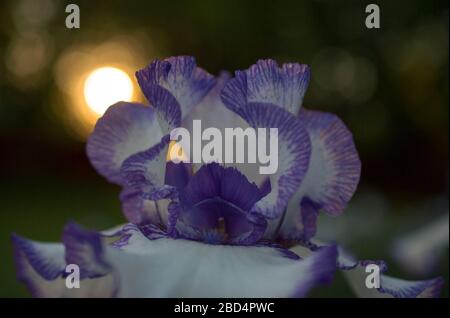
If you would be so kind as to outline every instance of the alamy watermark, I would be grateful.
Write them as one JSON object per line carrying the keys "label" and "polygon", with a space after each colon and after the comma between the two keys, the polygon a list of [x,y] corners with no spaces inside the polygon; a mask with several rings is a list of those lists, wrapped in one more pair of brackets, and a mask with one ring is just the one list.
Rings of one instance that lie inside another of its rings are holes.
{"label": "alamy watermark", "polygon": [[69,13],[66,18],[65,23],[67,28],[70,29],[76,28],[76,29],[80,28],[80,9],[78,5],[74,4],[70,4],[66,6],[65,11],[67,13]]}
{"label": "alamy watermark", "polygon": [[368,289],[371,289],[376,288],[376,289],[380,288],[380,268],[378,265],[374,264],[370,264],[365,267],[365,272],[370,274],[366,276],[365,283],[365,284]]}
{"label": "alamy watermark", "polygon": [[78,288],[76,289],[80,288],[80,269],[78,265],[76,264],[68,264],[65,269],[65,273],[67,274],[65,281],[66,288],[71,289]]}
{"label": "alamy watermark", "polygon": [[218,163],[244,163],[259,164],[259,174],[273,174],[277,172],[278,168],[278,128],[253,128],[249,127],[245,129],[241,128],[224,128],[224,136],[220,129],[214,127],[210,127],[202,131],[201,120],[193,120],[192,137],[190,131],[185,128],[177,128],[171,131],[170,139],[176,143],[170,148],[168,156],[170,160],[176,163],[182,162],[199,163],[217,162]]}
{"label": "alamy watermark", "polygon": [[365,24],[368,29],[372,29],[374,28],[379,29],[380,27],[380,7],[376,4],[370,4],[366,6],[365,11],[366,13],[370,13],[366,16]]}

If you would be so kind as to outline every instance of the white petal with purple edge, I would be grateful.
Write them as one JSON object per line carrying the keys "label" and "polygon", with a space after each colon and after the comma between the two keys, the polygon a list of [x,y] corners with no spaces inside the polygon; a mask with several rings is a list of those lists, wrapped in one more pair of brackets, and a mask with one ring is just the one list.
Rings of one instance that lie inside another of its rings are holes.
{"label": "white petal with purple edge", "polygon": [[127,186],[140,190],[143,198],[155,201],[169,197],[176,193],[176,188],[165,184],[166,160],[169,142],[170,140],[167,134],[158,144],[147,150],[133,155],[124,162],[121,169],[122,176],[125,181]]}
{"label": "white petal with purple edge", "polygon": [[[243,120],[244,119],[231,110],[225,107],[220,97],[221,91],[229,80],[231,76],[226,72],[222,72],[217,79],[216,84],[206,97],[201,102],[183,121],[183,127],[186,127],[189,131],[193,131],[193,120],[201,120],[202,129],[213,127],[221,131],[221,132],[224,137],[226,128],[240,128],[245,129],[249,127],[248,123]],[[241,172],[251,181],[259,185],[263,181],[266,176],[259,173],[258,165],[246,163],[227,163],[223,165],[237,168]],[[223,142],[222,149],[222,157],[226,152],[226,144]],[[199,169],[201,165],[193,163],[195,170]],[[191,149],[193,149],[193,145],[191,145]]]}
{"label": "white petal with purple edge", "polygon": [[302,104],[310,79],[310,71],[308,66],[303,64],[291,63],[283,64],[281,69],[274,60],[269,59],[265,60],[260,60],[245,71],[237,71],[234,78],[231,80],[223,92],[224,103],[239,114],[248,102],[269,103],[277,105],[282,107],[293,114],[297,114]]}
{"label": "white petal with purple edge", "polygon": [[351,133],[340,119],[333,114],[307,110],[302,110],[299,116],[302,123],[310,135],[312,152],[309,168],[299,192],[306,196],[327,212],[333,215],[337,215],[343,212],[344,209],[356,190],[359,181],[361,169],[361,163]]}
{"label": "white petal with purple edge", "polygon": [[301,184],[307,170],[310,158],[311,150],[311,146],[309,136],[296,117],[285,110],[275,105],[260,103],[248,103],[242,111],[242,117],[254,128],[278,128],[278,168],[275,174],[270,175],[271,192],[255,204],[252,210],[265,216],[272,219],[280,216],[283,212],[287,205],[289,200]]}
{"label": "white petal with purple edge", "polygon": [[171,130],[180,126],[181,122],[181,112],[180,105],[170,92],[163,88],[157,85],[148,85],[146,93],[147,93],[147,97],[153,107],[155,108],[158,119],[159,124],[161,128],[163,135],[169,134]]}
{"label": "white petal with purple edge", "polygon": [[162,60],[156,60],[147,67],[137,72],[136,76],[143,92],[151,102],[149,88],[152,85],[157,85],[162,87],[169,91],[175,98],[181,107],[181,114],[183,118],[198,104],[214,85],[214,77],[202,69],[196,66],[195,58],[187,56],[178,56]]}
{"label": "white petal with purple edge", "polygon": [[[387,270],[386,264],[382,261],[373,261],[367,260],[361,261],[357,261],[340,249],[338,259],[338,267],[343,270],[350,285],[358,297],[365,298],[434,298],[439,297],[444,280],[440,277],[427,280],[411,281],[392,277],[384,274]],[[380,269],[380,288],[368,288],[366,285],[366,278],[370,273],[366,273],[366,266],[372,264],[378,265]]]}
{"label": "white petal with purple edge", "polygon": [[66,280],[63,276],[66,264],[64,259],[65,255],[65,249],[63,244],[53,243],[46,243],[31,241],[13,234],[13,243],[15,263],[18,280],[24,283],[33,296],[42,298],[79,297],[112,297],[115,293],[116,283],[112,274],[93,279],[85,279],[81,281],[82,288],[75,288],[69,289],[66,285]]}
{"label": "white petal with purple edge", "polygon": [[120,102],[110,107],[98,121],[93,132],[90,136],[87,143],[87,154],[92,164],[96,170],[110,181],[119,184],[123,184],[123,180],[120,175],[120,168],[124,160],[133,154],[147,149],[160,141],[162,136],[161,129],[157,121],[154,110],[150,107],[138,104]]}

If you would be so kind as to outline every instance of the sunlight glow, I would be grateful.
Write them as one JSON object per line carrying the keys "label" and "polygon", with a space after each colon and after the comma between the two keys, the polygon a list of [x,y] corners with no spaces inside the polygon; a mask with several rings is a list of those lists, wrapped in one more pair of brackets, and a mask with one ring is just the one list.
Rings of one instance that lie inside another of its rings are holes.
{"label": "sunlight glow", "polygon": [[104,113],[109,106],[119,101],[130,101],[133,96],[133,84],[129,76],[123,70],[113,67],[102,67],[96,69],[89,74],[84,84],[84,97],[87,104],[91,110],[100,115]]}

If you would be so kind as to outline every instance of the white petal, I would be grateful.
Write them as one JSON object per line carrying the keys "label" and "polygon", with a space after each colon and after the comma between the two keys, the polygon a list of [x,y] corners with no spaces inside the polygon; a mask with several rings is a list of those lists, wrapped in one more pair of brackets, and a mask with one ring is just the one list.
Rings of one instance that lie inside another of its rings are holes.
{"label": "white petal", "polygon": [[192,241],[167,239],[149,240],[136,230],[129,239],[128,244],[120,250],[111,247],[107,248],[106,257],[120,278],[120,284],[119,297],[278,297],[303,296],[316,283],[329,280],[334,271],[335,263],[336,249],[332,247],[321,250],[305,260],[294,260],[287,257],[277,249],[268,247],[256,247],[209,245]]}

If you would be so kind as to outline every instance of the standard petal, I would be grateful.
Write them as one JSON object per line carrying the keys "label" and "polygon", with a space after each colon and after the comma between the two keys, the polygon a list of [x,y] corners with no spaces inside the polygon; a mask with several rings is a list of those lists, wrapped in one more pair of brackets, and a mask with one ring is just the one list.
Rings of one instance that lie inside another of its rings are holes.
{"label": "standard petal", "polygon": [[162,87],[158,85],[148,85],[146,91],[146,96],[150,103],[155,108],[158,119],[159,124],[161,128],[163,135],[169,134],[173,130],[181,125],[181,109],[179,104],[175,98],[169,91]]}
{"label": "standard petal", "polygon": [[177,240],[165,238],[154,240],[149,240],[136,228],[130,230],[128,242],[119,249],[109,246],[105,246],[105,257],[120,280],[120,287],[117,296],[122,297],[293,297],[303,297],[315,284],[329,282],[334,273],[336,261],[336,247],[323,248],[304,260],[293,260],[277,249],[269,247],[250,247],[219,245],[210,245],[181,239]]}
{"label": "standard petal", "polygon": [[133,154],[147,149],[160,141],[162,136],[160,127],[157,121],[154,110],[150,107],[138,104],[119,102],[108,109],[105,113],[98,121],[93,132],[90,136],[87,143],[87,154],[92,164],[97,171],[111,182],[119,184],[123,184],[123,180],[120,175],[120,168],[124,160]]}
{"label": "standard petal", "polygon": [[307,171],[311,153],[311,146],[309,136],[297,118],[283,109],[275,105],[260,103],[248,103],[242,111],[243,118],[254,128],[276,128],[278,141],[278,168],[276,172],[270,175],[271,192],[255,204],[251,211],[259,213],[271,219],[279,217],[283,212],[286,207],[288,202],[291,197],[299,187]]}
{"label": "standard petal", "polygon": [[66,266],[64,245],[55,243],[46,243],[31,241],[15,235],[12,236],[15,264],[17,272],[17,277],[19,281],[23,282],[34,297],[50,298],[63,297],[109,297],[114,296],[116,286],[116,282],[111,274],[101,277],[93,279],[85,279],[81,281],[82,288],[67,288],[66,281],[63,274]]}
{"label": "standard petal", "polygon": [[[193,120],[200,120],[202,129],[206,129],[212,127],[219,130],[222,134],[222,136],[225,136],[225,128],[240,128],[244,130],[249,127],[248,123],[244,121],[244,119],[234,112],[226,107],[223,103],[220,96],[223,89],[230,79],[230,75],[226,72],[221,72],[214,87],[195,109],[183,120],[183,126],[192,132],[193,130]],[[224,165],[231,167],[235,167],[247,177],[251,181],[259,185],[263,180],[265,176],[259,173],[258,169],[258,165],[246,163],[227,163]],[[227,150],[227,143],[222,143],[222,162],[226,162],[224,156]],[[194,167],[197,171],[201,165],[193,163]],[[190,149],[194,149],[192,143]]]}
{"label": "standard petal", "polygon": [[245,71],[237,71],[234,78],[229,82],[223,91],[222,96],[224,103],[231,109],[240,114],[247,103],[251,102],[264,103],[269,103],[281,106],[288,111],[294,114],[297,114],[302,104],[310,79],[310,71],[308,65],[293,63],[283,64],[281,69],[274,60],[268,59],[266,60],[260,60]]}
{"label": "standard petal", "polygon": [[[338,259],[338,267],[343,270],[350,285],[358,297],[367,298],[434,298],[439,297],[444,281],[441,277],[427,280],[411,281],[392,277],[384,274],[387,270],[386,264],[382,261],[372,261],[368,260],[360,261],[355,260],[350,256],[340,249]],[[380,288],[368,288],[366,284],[366,280],[370,272],[366,272],[366,267],[372,264],[379,266],[380,270]]]}
{"label": "standard petal", "polygon": [[162,61],[158,60],[153,61],[149,66],[137,72],[136,75],[139,85],[146,96],[151,102],[151,86],[157,85],[169,91],[175,98],[181,107],[182,119],[198,104],[214,85],[214,77],[202,69],[196,66],[195,58],[187,56],[178,56],[166,59]]}
{"label": "standard petal", "polygon": [[301,122],[310,135],[312,152],[309,167],[301,187],[299,191],[302,195],[302,197],[306,196],[318,206],[330,214],[335,215],[341,214],[356,190],[359,181],[361,169],[361,163],[351,133],[340,119],[333,114],[307,110],[302,110],[299,116]]}

